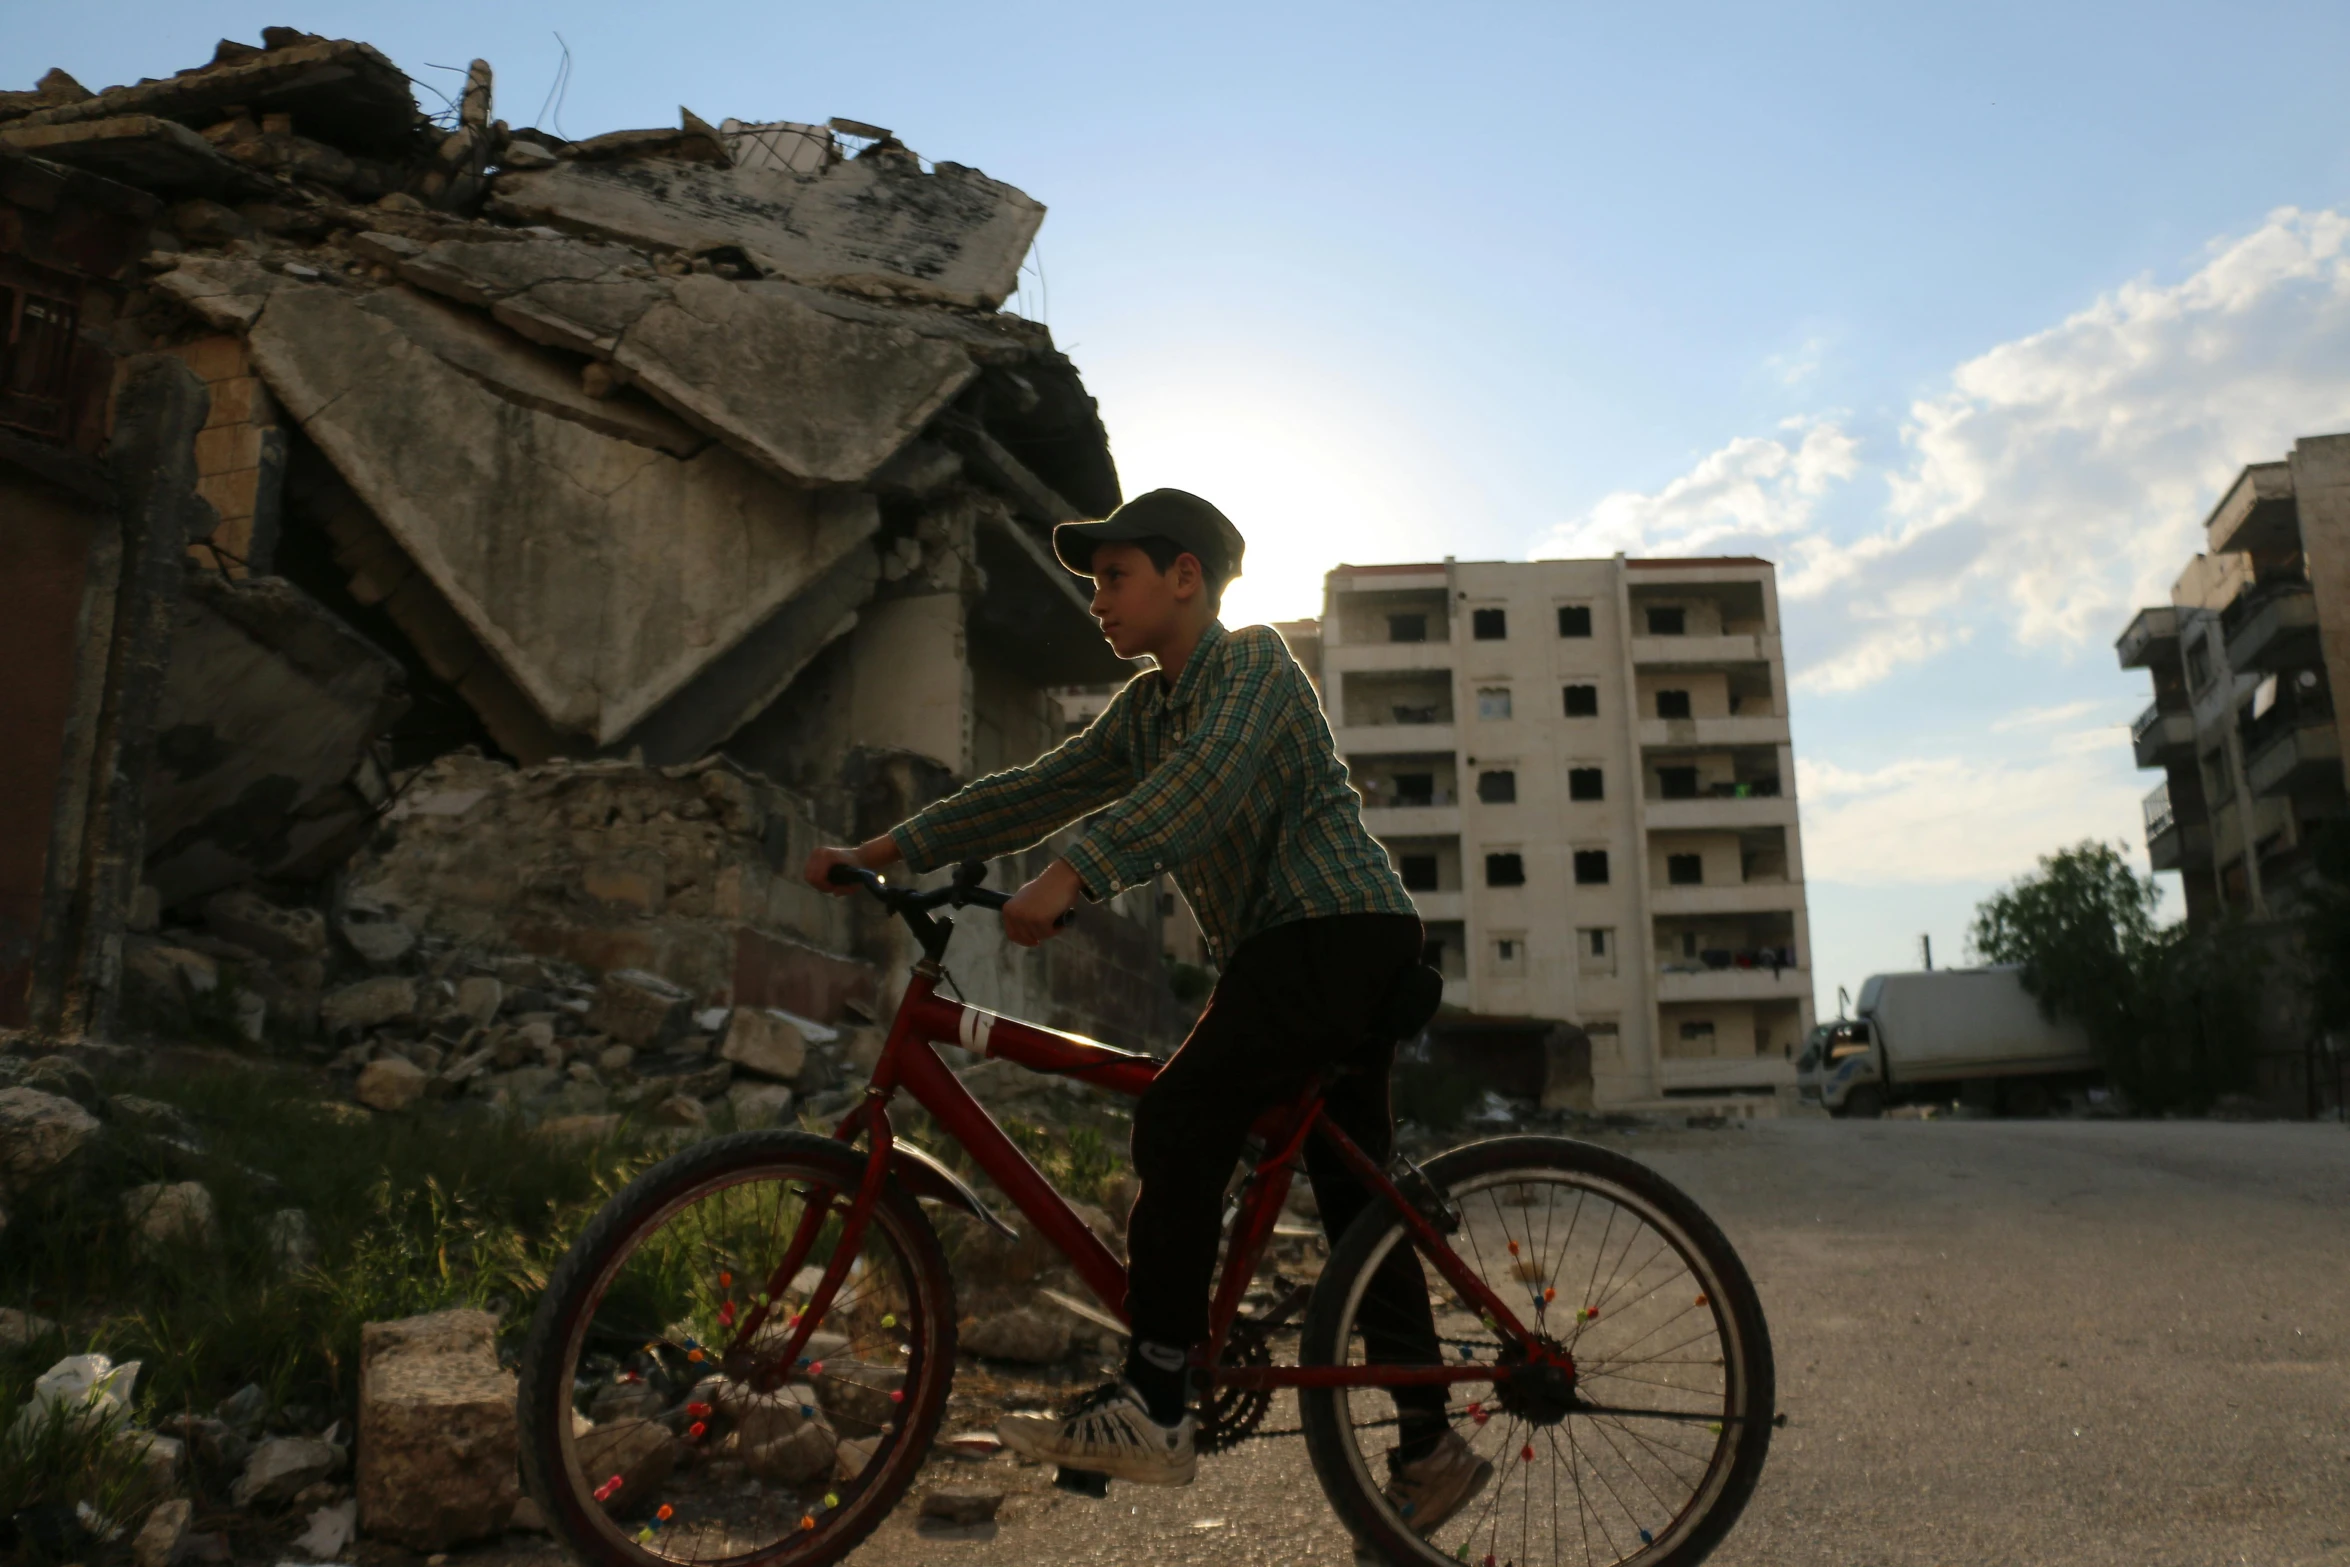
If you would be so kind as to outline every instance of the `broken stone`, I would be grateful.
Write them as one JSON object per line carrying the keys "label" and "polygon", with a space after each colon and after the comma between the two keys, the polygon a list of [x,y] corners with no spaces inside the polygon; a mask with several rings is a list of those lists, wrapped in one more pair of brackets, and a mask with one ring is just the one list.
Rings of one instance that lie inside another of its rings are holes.
{"label": "broken stone", "polygon": [[19,1187],[58,1168],[75,1155],[100,1130],[100,1123],[72,1099],[22,1086],[0,1090],[0,1185]]}
{"label": "broken stone", "polygon": [[656,1124],[700,1129],[707,1124],[707,1113],[700,1101],[677,1094],[654,1104],[649,1115]]}
{"label": "broken stone", "polygon": [[177,1245],[209,1246],[214,1236],[215,1206],[211,1192],[199,1182],[188,1181],[176,1183],[154,1183],[132,1187],[123,1197],[123,1209],[138,1243],[150,1253]]}
{"label": "broken stone", "polygon": [[35,125],[22,123],[0,126],[0,145],[159,193],[211,193],[248,183],[249,177],[200,135],[182,125],[152,116],[133,114],[61,124]]}
{"label": "broken stone", "polygon": [[298,1207],[271,1212],[264,1224],[264,1237],[271,1254],[282,1268],[290,1272],[308,1268],[317,1261],[318,1245],[314,1228],[306,1212]]}
{"label": "broken stone", "polygon": [[407,1109],[424,1096],[430,1075],[415,1063],[398,1056],[388,1056],[371,1062],[361,1071],[353,1095],[359,1102],[379,1111],[396,1112]]}
{"label": "broken stone", "polygon": [[588,1019],[590,1026],[622,1043],[643,1049],[663,1044],[683,1033],[691,1013],[691,996],[658,975],[639,970],[621,969],[605,976]]}
{"label": "broken stone", "polygon": [[792,1089],[781,1084],[745,1082],[731,1083],[726,1092],[736,1129],[749,1129],[780,1124],[788,1121],[794,1096]]}
{"label": "broken stone", "polygon": [[837,1459],[839,1442],[833,1432],[817,1420],[806,1420],[786,1434],[773,1436],[758,1445],[744,1448],[742,1455],[747,1471],[759,1478],[783,1486],[802,1486],[832,1471]]}
{"label": "broken stone", "polygon": [[541,1121],[536,1130],[537,1135],[550,1140],[583,1143],[599,1142],[614,1136],[618,1132],[621,1117],[616,1113],[606,1112],[555,1116]]}
{"label": "broken stone", "polygon": [[920,1516],[954,1526],[971,1527],[994,1520],[1005,1498],[1005,1493],[998,1488],[975,1486],[948,1486],[933,1490],[924,1496],[920,1509]]}
{"label": "broken stone", "polygon": [[361,1338],[358,1494],[361,1524],[367,1532],[422,1552],[498,1533],[512,1514],[518,1493],[513,1378],[498,1367],[495,1349],[496,1318],[483,1311],[453,1310],[399,1321],[365,1324]]}
{"label": "broken stone", "polygon": [[242,1507],[283,1505],[312,1483],[331,1477],[341,1462],[334,1448],[324,1441],[303,1437],[273,1437],[259,1443],[231,1490],[231,1498]]}
{"label": "broken stone", "polygon": [[596,1053],[594,1064],[597,1072],[607,1079],[623,1079],[630,1075],[636,1052],[629,1045],[613,1044]]}
{"label": "broken stone", "polygon": [[28,114],[17,124],[66,124],[140,113],[187,124],[208,125],[220,121],[232,107],[254,117],[282,111],[337,145],[372,154],[398,156],[410,146],[417,117],[407,78],[401,69],[367,44],[341,40],[309,39],[230,63],[104,91]]}
{"label": "broken stone", "polygon": [[355,891],[348,895],[337,920],[337,929],[352,952],[375,967],[390,967],[399,963],[417,946],[417,933],[394,915],[390,907],[366,891]]}
{"label": "broken stone", "polygon": [[543,1515],[532,1497],[525,1495],[517,1500],[506,1526],[509,1531],[539,1533],[549,1533]]}
{"label": "broken stone", "polygon": [[183,1497],[168,1497],[152,1507],[132,1544],[132,1567],[171,1567],[188,1531],[193,1509],[191,1501]]}
{"label": "broken stone", "polygon": [[799,1078],[807,1061],[807,1042],[795,1020],[781,1011],[752,1007],[735,1007],[718,1054],[744,1069],[772,1079],[789,1082]]}
{"label": "broken stone", "polygon": [[980,1318],[958,1332],[959,1348],[983,1358],[1038,1365],[1055,1364],[1068,1356],[1074,1341],[1073,1322],[1068,1314],[1055,1309],[1024,1306]]}
{"label": "broken stone", "polygon": [[876,1431],[891,1422],[896,1406],[890,1395],[903,1389],[906,1374],[902,1367],[827,1359],[824,1374],[814,1380],[818,1400],[836,1427],[849,1424]]}
{"label": "broken stone", "polygon": [[62,1332],[59,1326],[48,1319],[13,1308],[0,1307],[0,1349],[26,1349],[40,1339]]}
{"label": "broken stone", "polygon": [[716,242],[735,245],[762,269],[803,283],[994,310],[1009,296],[1045,209],[1020,192],[957,164],[940,164],[928,175],[897,160],[861,158],[834,163],[812,178],[775,169],[654,161],[607,163],[566,159],[547,169],[507,173],[494,182],[493,210],[503,217],[631,243],[688,250]]}
{"label": "broken stone", "polygon": [[629,1517],[650,1507],[679,1461],[682,1447],[660,1423],[639,1418],[599,1425],[576,1439],[575,1449],[587,1489],[594,1490],[617,1478],[621,1483],[603,1502],[608,1513]]}
{"label": "broken stone", "polygon": [[355,1497],[329,1505],[321,1505],[309,1513],[307,1528],[291,1542],[297,1550],[314,1562],[333,1562],[348,1547],[356,1536],[358,1505]]}
{"label": "broken stone", "polygon": [[321,1002],[321,1022],[335,1032],[372,1030],[391,1023],[411,1021],[417,1016],[418,994],[415,980],[401,976],[381,976],[357,982],[326,995]]}
{"label": "broken stone", "polygon": [[151,1492],[165,1491],[175,1485],[185,1460],[186,1447],[182,1440],[156,1432],[125,1429],[118,1435],[118,1445],[133,1455],[140,1464]]}
{"label": "broken stone", "polygon": [[503,986],[495,977],[474,976],[461,981],[457,986],[455,1002],[456,1010],[476,1024],[487,1025],[498,1015],[504,996]]}
{"label": "broken stone", "polygon": [[215,895],[205,903],[204,915],[207,926],[217,935],[272,960],[298,960],[320,956],[328,949],[325,918],[315,910],[281,908],[248,889],[235,889]]}
{"label": "broken stone", "polygon": [[590,1401],[587,1413],[591,1421],[600,1426],[624,1419],[653,1417],[662,1411],[665,1403],[661,1392],[649,1383],[639,1382],[609,1382],[602,1385]]}
{"label": "broken stone", "polygon": [[837,1444],[835,1469],[836,1477],[845,1482],[855,1481],[872,1462],[880,1444],[879,1436],[844,1439]]}

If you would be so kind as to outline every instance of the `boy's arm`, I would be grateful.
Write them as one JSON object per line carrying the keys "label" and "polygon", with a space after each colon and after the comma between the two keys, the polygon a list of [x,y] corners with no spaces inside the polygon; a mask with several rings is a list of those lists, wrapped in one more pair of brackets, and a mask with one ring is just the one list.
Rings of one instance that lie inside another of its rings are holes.
{"label": "boy's arm", "polygon": [[1091,725],[1033,763],[982,777],[891,829],[887,836],[905,863],[917,873],[964,861],[992,859],[1034,845],[1057,829],[1097,809],[1120,794],[1131,780],[1113,739],[1124,720],[1123,691]]}
{"label": "boy's arm", "polygon": [[1217,652],[1228,661],[1224,681],[1193,733],[1124,797],[1098,815],[1062,857],[1078,874],[1087,894],[1097,901],[1203,852],[1230,819],[1234,808],[1253,786],[1265,747],[1294,692],[1283,676],[1292,663],[1277,634],[1252,628],[1228,637]]}

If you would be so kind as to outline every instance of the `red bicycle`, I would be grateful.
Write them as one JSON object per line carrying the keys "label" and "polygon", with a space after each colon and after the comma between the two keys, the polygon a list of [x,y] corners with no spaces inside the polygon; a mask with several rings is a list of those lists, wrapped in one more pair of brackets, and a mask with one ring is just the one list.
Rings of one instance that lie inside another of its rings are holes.
{"label": "red bicycle", "polygon": [[[1773,1427],[1774,1369],[1763,1309],[1734,1250],[1694,1202],[1647,1167],[1566,1138],[1509,1136],[1382,1168],[1324,1116],[1318,1084],[1260,1118],[1213,1299],[1211,1342],[1200,1352],[1202,1450],[1224,1449],[1261,1431],[1277,1394],[1293,1393],[1317,1478],[1360,1547],[1395,1563],[1695,1563],[1730,1529],[1757,1481]],[[649,1168],[604,1207],[553,1274],[530,1327],[518,1388],[523,1478],[551,1529],[581,1560],[599,1567],[718,1563],[810,1567],[841,1561],[903,1497],[930,1452],[955,1368],[956,1310],[946,1257],[921,1204],[931,1200],[1008,1230],[971,1187],[929,1154],[893,1136],[888,1105],[909,1093],[1069,1262],[1112,1320],[1125,1321],[1126,1270],[964,1088],[932,1046],[940,1043],[1132,1095],[1153,1081],[1155,1060],[960,1004],[936,994],[952,925],[942,907],[1002,908],[974,865],[934,891],[907,890],[843,867],[913,929],[923,949],[863,1098],[830,1137],[762,1130],[711,1138]],[[1317,1283],[1251,1315],[1241,1309],[1309,1138],[1325,1138],[1375,1198],[1334,1246]],[[1381,1494],[1397,1424],[1392,1389],[1443,1387],[1451,1424],[1495,1470],[1483,1493],[1424,1540]],[[1372,1276],[1398,1247],[1418,1254],[1441,1344],[1426,1364],[1370,1363],[1360,1322]],[[1272,1352],[1302,1304],[1293,1364]]]}

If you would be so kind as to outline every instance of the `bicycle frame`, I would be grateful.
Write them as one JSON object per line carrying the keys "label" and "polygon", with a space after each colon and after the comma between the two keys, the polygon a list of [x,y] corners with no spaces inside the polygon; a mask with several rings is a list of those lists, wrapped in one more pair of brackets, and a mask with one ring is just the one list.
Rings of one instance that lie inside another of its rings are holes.
{"label": "bicycle frame", "polygon": [[[1126,1321],[1127,1270],[955,1076],[933,1046],[943,1044],[1129,1095],[1141,1095],[1159,1070],[1154,1059],[989,1012],[938,996],[939,965],[928,959],[915,968],[862,1102],[834,1132],[841,1141],[869,1138],[866,1167],[818,1286],[795,1317],[780,1355],[758,1357],[774,1368],[793,1366],[845,1277],[892,1165],[894,1139],[886,1107],[901,1089],[923,1106],[1074,1268],[1094,1297],[1120,1321]],[[1308,1137],[1322,1136],[1377,1200],[1399,1215],[1420,1253],[1463,1301],[1472,1305],[1500,1342],[1503,1360],[1538,1357],[1534,1336],[1501,1298],[1455,1254],[1437,1227],[1342,1130],[1324,1118],[1319,1081],[1260,1117],[1255,1129],[1267,1149],[1245,1191],[1210,1306],[1211,1339],[1194,1354],[1211,1384],[1251,1389],[1434,1385],[1493,1381],[1503,1368],[1494,1359],[1426,1366],[1222,1366],[1219,1359],[1286,1197]],[[758,1305],[737,1324],[728,1356],[754,1340],[804,1263],[838,1197],[828,1193],[809,1204]]]}

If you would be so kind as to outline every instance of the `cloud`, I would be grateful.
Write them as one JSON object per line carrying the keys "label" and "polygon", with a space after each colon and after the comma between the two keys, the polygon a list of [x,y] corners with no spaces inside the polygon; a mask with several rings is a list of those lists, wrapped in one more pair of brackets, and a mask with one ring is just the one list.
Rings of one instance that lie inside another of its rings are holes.
{"label": "cloud", "polygon": [[2095,699],[2084,699],[2053,706],[2025,709],[1994,722],[1989,726],[1992,732],[2006,732],[2019,729],[2047,727],[2068,722],[2107,707],[2108,703]]}
{"label": "cloud", "polygon": [[2110,730],[2093,729],[2064,734],[2038,758],[1980,759],[1945,756],[1903,760],[1873,769],[1850,769],[1825,760],[1798,758],[1798,793],[1803,802],[1805,879],[1871,885],[1990,881],[2012,879],[2056,846],[2113,835],[2117,823],[2135,822],[2145,785],[2129,773],[2127,751],[2117,752]]}
{"label": "cloud", "polygon": [[1537,557],[1584,557],[1628,553],[1654,555],[1728,554],[1807,530],[1821,495],[1858,471],[1857,444],[1832,420],[1791,419],[1782,426],[1782,437],[1742,437],[1709,454],[1653,495],[1621,490],[1602,499],[1583,519],[1556,530],[1534,548]]}
{"label": "cloud", "polygon": [[2250,233],[2213,243],[2194,272],[2170,284],[2143,278],[2109,292],[2055,326],[1997,346],[1952,370],[1946,385],[1912,404],[1898,431],[1898,452],[1868,464],[1846,418],[1791,421],[1779,435],[1735,438],[1653,493],[1618,492],[1537,543],[1535,554],[1768,552],[1782,563],[1781,593],[1790,601],[1833,601],[1836,614],[1789,619],[1802,689],[1855,691],[1990,631],[2025,647],[2075,648],[2115,635],[2133,605],[2165,599],[2169,583],[2201,544],[2200,521],[2242,465],[2283,456],[2296,436],[2350,427],[2350,216],[2281,208]]}

